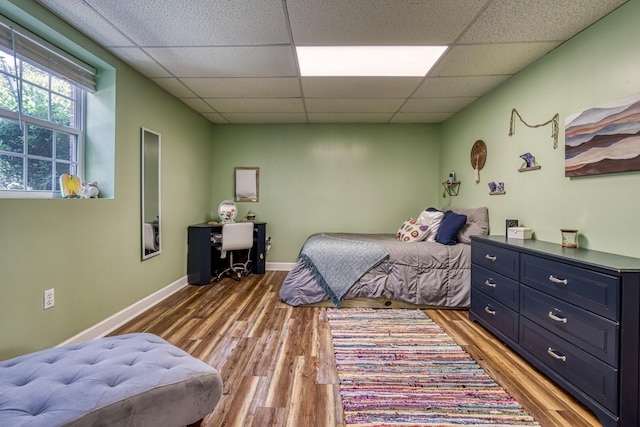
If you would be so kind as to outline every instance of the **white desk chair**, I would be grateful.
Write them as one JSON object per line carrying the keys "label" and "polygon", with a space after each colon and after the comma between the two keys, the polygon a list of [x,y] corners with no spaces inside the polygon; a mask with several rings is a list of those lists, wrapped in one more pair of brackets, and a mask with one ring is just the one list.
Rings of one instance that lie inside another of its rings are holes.
{"label": "white desk chair", "polygon": [[[251,262],[251,258],[250,253],[253,246],[254,223],[250,222],[239,222],[237,223],[225,223],[222,228],[222,240],[220,245],[214,247],[220,251],[220,259],[226,259],[227,251],[230,254],[228,267],[223,270],[216,275],[216,281],[218,281],[223,277],[230,274],[234,274],[237,280],[240,281],[243,275],[248,275],[250,271],[249,266]],[[242,250],[247,250],[246,262],[242,262],[234,263],[233,255],[233,251],[239,251]]]}

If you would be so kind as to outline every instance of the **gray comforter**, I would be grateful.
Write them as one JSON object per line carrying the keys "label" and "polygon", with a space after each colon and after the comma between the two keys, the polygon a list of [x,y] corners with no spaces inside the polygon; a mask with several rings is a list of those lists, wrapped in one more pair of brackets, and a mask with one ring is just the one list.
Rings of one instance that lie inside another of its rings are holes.
{"label": "gray comforter", "polygon": [[[330,236],[374,243],[385,249],[389,253],[388,257],[364,274],[345,294],[344,299],[367,297],[372,298],[382,297],[415,304],[445,307],[468,307],[470,299],[470,245],[463,243],[452,245],[445,245],[435,242],[400,242],[394,234],[364,234],[324,233]],[[283,282],[279,297],[288,304],[295,306],[320,302],[329,299],[308,268],[299,260]]]}

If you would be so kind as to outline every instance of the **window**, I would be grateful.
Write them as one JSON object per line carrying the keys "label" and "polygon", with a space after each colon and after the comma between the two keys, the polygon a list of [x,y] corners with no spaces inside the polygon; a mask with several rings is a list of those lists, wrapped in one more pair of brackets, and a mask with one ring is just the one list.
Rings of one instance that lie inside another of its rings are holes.
{"label": "window", "polygon": [[19,59],[15,59],[12,54],[0,51],[0,190],[59,192],[59,177],[63,174],[82,175],[82,165],[80,153],[82,149],[82,112],[83,90],[53,75],[42,69]]}
{"label": "window", "polygon": [[83,116],[86,84],[78,83],[77,67],[66,68],[57,49],[23,29],[16,30],[15,24],[6,24],[4,18],[0,23],[0,197],[53,197],[60,193],[59,177],[63,174],[84,175],[84,151]]}

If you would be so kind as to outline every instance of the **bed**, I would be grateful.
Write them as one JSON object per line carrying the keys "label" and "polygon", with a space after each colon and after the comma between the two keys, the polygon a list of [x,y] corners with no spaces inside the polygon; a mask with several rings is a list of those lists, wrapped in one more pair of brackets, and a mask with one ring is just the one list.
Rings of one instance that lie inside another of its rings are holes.
{"label": "bed", "polygon": [[[320,233],[309,236],[302,248],[298,260],[285,279],[280,291],[280,299],[291,306],[345,306],[381,307],[468,308],[470,300],[471,235],[488,234],[488,211],[485,207],[472,209],[446,208],[440,211],[429,207],[416,218],[411,218],[403,223],[397,234]],[[337,286],[335,293],[331,286]],[[342,279],[343,283],[333,283]],[[452,217],[455,224],[450,224]]]}

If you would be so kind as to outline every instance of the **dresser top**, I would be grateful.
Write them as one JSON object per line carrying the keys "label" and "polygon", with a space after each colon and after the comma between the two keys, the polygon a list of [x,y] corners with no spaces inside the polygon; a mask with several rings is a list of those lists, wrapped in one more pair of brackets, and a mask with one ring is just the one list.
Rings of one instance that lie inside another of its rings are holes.
{"label": "dresser top", "polygon": [[490,243],[525,253],[530,253],[536,255],[548,255],[568,261],[582,264],[586,264],[607,270],[613,270],[619,272],[640,272],[640,258],[636,258],[603,252],[582,248],[567,248],[555,243],[531,239],[509,239],[504,236],[472,236],[473,241]]}

